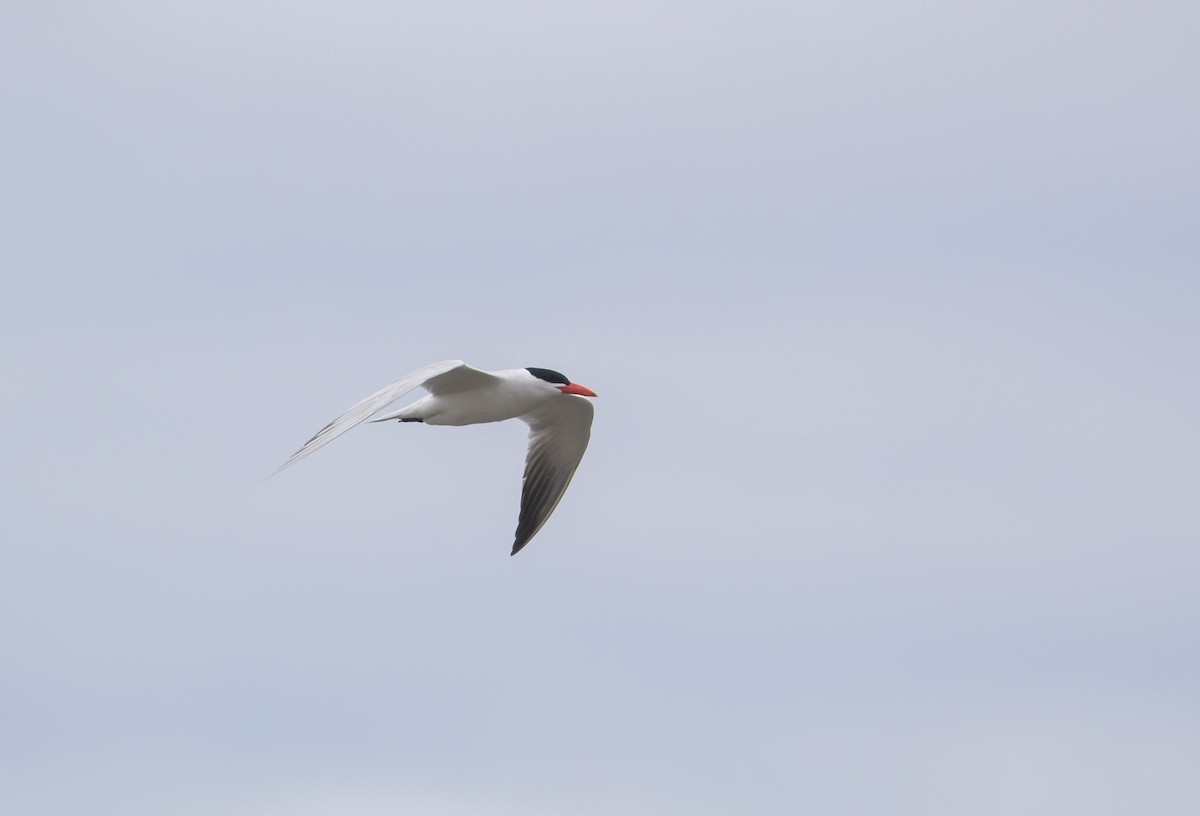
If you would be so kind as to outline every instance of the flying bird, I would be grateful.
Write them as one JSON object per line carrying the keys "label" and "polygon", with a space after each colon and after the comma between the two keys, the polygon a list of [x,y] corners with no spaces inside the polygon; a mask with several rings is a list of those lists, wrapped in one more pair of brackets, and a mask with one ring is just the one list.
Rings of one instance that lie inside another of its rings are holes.
{"label": "flying bird", "polygon": [[[308,455],[363,421],[394,421],[458,426],[520,419],[530,427],[519,518],[511,555],[518,553],[545,524],[566,491],[588,445],[594,412],[592,404],[584,397],[596,397],[596,392],[572,382],[558,371],[534,367],[488,372],[473,368],[458,360],[431,364],[410,373],[370,395],[325,426],[274,472],[276,473]],[[419,386],[430,392],[427,396],[395,412],[375,417],[382,409]]]}

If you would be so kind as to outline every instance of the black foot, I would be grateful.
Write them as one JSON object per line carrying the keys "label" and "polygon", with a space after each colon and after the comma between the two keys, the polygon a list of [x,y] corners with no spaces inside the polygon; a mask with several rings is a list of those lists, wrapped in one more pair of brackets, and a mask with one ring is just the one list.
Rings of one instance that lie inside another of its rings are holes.
{"label": "black foot", "polygon": [[398,421],[403,422],[424,422],[424,420],[420,418],[403,418]]}

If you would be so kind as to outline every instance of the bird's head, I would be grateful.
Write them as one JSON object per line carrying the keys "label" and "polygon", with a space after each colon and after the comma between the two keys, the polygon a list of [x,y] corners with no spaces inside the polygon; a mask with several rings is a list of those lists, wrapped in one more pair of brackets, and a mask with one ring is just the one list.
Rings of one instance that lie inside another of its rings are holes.
{"label": "bird's head", "polygon": [[597,397],[596,393],[587,387],[571,382],[566,376],[554,370],[532,367],[525,368],[531,375],[552,385],[565,394],[572,394],[587,397]]}

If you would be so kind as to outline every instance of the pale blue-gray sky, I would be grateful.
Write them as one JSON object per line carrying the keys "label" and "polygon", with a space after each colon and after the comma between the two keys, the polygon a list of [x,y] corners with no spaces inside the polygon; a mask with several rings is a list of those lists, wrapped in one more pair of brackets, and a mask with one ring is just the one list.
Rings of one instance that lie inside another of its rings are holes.
{"label": "pale blue-gray sky", "polygon": [[[1198,12],[1182,3],[1044,2],[438,3],[238,1],[25,4],[0,11],[0,181],[5,453],[0,554],[0,812],[26,814],[437,815],[1195,813],[1200,806],[1199,453]],[[509,558],[525,434],[519,424],[458,429],[369,425],[265,484],[259,481],[325,421],[401,372],[451,356],[484,368],[550,366],[599,391],[592,447],[557,514],[522,554]]]}

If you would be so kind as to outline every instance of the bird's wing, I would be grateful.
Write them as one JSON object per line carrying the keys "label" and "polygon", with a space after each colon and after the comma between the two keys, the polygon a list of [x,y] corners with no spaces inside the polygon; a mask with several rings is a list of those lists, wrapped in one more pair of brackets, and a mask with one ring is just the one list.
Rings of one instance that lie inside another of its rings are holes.
{"label": "bird's wing", "polygon": [[431,377],[423,383],[423,387],[435,396],[443,396],[468,391],[502,382],[501,378],[494,374],[476,369],[461,363],[460,365],[443,373]]}
{"label": "bird's wing", "polygon": [[531,427],[525,470],[520,513],[512,552],[513,556],[527,544],[546,522],[563,496],[588,445],[594,412],[592,402],[581,396],[566,395],[550,399],[542,407],[520,418]]}
{"label": "bird's wing", "polygon": [[422,386],[434,391],[434,383],[446,380],[452,384],[472,375],[491,376],[465,365],[462,361],[452,360],[427,365],[402,377],[362,400],[323,428],[309,440],[272,474],[276,473],[313,452],[417,387]]}

